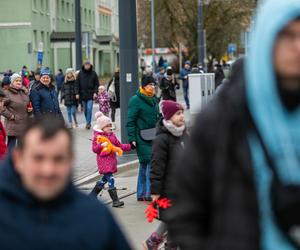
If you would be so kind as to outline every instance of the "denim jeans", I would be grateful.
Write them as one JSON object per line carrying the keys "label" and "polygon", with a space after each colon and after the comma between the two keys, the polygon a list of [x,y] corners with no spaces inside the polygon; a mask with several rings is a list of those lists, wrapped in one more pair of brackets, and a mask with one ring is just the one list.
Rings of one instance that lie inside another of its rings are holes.
{"label": "denim jeans", "polygon": [[87,124],[91,124],[92,118],[93,102],[93,100],[89,100],[85,101],[82,101],[84,112],[85,117],[86,121]]}
{"label": "denim jeans", "polygon": [[68,122],[71,123],[72,123],[72,116],[73,118],[75,123],[77,123],[76,112],[76,105],[69,105],[65,106],[67,107],[68,118]]}
{"label": "denim jeans", "polygon": [[183,81],[183,90],[184,98],[187,108],[191,107],[190,106],[189,99],[189,85],[188,81]]}
{"label": "denim jeans", "polygon": [[150,163],[146,164],[140,164],[138,177],[137,186],[137,198],[146,198],[151,197],[150,182]]}
{"label": "denim jeans", "polygon": [[114,177],[112,173],[106,173],[108,174],[104,174],[101,180],[97,182],[97,185],[102,188],[104,187],[107,182],[109,186],[109,189],[114,189],[115,187],[115,182]]}

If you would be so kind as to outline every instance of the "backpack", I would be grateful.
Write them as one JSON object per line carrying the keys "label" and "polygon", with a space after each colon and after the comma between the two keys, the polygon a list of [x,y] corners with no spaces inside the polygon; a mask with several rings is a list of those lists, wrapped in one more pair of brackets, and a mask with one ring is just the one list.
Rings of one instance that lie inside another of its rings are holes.
{"label": "backpack", "polygon": [[115,89],[115,78],[113,77],[111,84],[109,86],[107,92],[108,90],[108,95],[110,100],[113,102],[117,102],[117,99]]}

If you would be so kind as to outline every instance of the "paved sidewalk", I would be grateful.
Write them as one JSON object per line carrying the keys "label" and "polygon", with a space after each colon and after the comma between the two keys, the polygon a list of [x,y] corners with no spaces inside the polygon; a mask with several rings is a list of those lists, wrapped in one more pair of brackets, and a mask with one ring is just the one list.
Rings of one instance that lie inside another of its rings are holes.
{"label": "paved sidewalk", "polygon": [[[136,195],[137,169],[131,169],[116,176],[115,179],[116,186],[118,189],[122,189],[126,188],[126,190],[119,190],[118,193],[120,199],[125,202],[125,206],[121,208],[112,208],[110,204],[111,200],[106,189],[99,198],[101,201],[108,205],[114,216],[115,216],[116,220],[121,227],[131,245],[133,249],[139,250],[142,249],[142,242],[154,231],[158,224],[158,221],[154,221],[153,223],[148,223],[145,215],[145,211],[147,207],[147,203],[141,202],[137,202]],[[94,187],[95,182],[93,182],[80,187],[83,192],[88,193]]]}

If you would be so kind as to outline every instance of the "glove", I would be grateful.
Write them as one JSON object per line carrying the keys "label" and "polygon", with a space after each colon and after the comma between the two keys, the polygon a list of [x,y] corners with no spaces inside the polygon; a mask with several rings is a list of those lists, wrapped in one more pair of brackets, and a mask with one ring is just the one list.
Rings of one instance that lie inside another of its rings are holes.
{"label": "glove", "polygon": [[101,147],[105,147],[108,146],[108,142],[105,142],[101,144]]}
{"label": "glove", "polygon": [[132,150],[136,149],[136,145],[132,142],[130,142],[131,148]]}

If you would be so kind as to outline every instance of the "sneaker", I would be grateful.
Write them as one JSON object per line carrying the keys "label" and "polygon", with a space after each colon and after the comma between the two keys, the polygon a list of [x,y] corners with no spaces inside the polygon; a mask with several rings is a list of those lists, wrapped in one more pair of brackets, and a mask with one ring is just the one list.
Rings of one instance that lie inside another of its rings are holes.
{"label": "sneaker", "polygon": [[91,124],[86,124],[86,128],[88,131],[91,127]]}
{"label": "sneaker", "polygon": [[158,235],[157,233],[153,233],[143,244],[145,250],[158,250],[159,245],[162,243],[163,239],[163,238]]}

